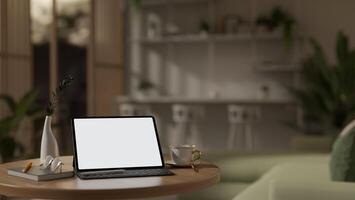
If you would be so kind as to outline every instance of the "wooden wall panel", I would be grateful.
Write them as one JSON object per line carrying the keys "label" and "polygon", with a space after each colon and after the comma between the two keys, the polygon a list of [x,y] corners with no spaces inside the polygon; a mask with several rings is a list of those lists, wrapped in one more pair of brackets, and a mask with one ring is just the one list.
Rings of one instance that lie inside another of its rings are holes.
{"label": "wooden wall panel", "polygon": [[[7,94],[18,100],[20,98],[28,91],[32,88],[32,79],[31,54],[30,29],[29,0],[0,0],[0,77],[0,94]],[[26,153],[30,153],[30,138],[32,134],[31,123],[29,122],[14,133],[15,138],[19,140],[25,148]],[[0,105],[0,118],[5,115],[9,114],[7,107],[3,105]]]}
{"label": "wooden wall panel", "polygon": [[7,41],[8,41],[7,48],[8,54],[12,55],[14,54],[23,56],[24,55],[29,56],[30,48],[30,38],[29,31],[30,27],[28,16],[29,18],[29,2],[31,1],[25,0],[27,1],[19,0],[12,0],[7,2],[7,32],[8,30]]}
{"label": "wooden wall panel", "polygon": [[122,0],[113,0],[97,1],[91,0],[92,15],[91,18],[91,39],[89,47],[88,78],[88,115],[111,115],[115,113],[113,109],[113,100],[115,96],[122,94],[123,82],[122,72],[123,58],[123,17]]}
{"label": "wooden wall panel", "polygon": [[[6,8],[6,4],[5,0],[0,0],[0,94],[5,93],[6,87],[6,57],[4,53],[5,53],[6,49],[6,39],[6,28],[7,30],[6,23],[6,13],[7,15]],[[0,101],[0,117],[6,114],[6,110],[4,104],[3,105]]]}
{"label": "wooden wall panel", "polygon": [[123,71],[112,68],[104,67],[97,67],[95,70],[95,89],[96,93],[95,98],[96,105],[95,114],[98,115],[110,115],[114,114],[113,110],[114,106],[113,101],[113,97],[117,95],[118,94],[122,93],[121,80],[123,79],[122,76],[122,72]]}
{"label": "wooden wall panel", "polygon": [[[3,89],[3,82],[2,80],[4,75],[3,70],[3,59],[0,55],[0,94],[2,93]],[[0,118],[2,113],[2,107],[0,103]]]}
{"label": "wooden wall panel", "polygon": [[120,0],[107,0],[103,1],[96,1],[95,12],[96,13],[95,18],[95,55],[96,53],[95,59],[97,63],[100,63],[112,65],[122,65],[123,59],[122,55],[123,37],[123,29],[122,25],[123,21],[121,4]]}
{"label": "wooden wall panel", "polygon": [[8,94],[9,94],[17,99],[21,98],[22,96],[32,88],[32,69],[30,64],[28,60],[24,59],[13,58],[9,58],[7,64],[8,69],[7,72],[8,81],[7,82],[9,88],[8,89]]}
{"label": "wooden wall panel", "polygon": [[[1,54],[2,48],[2,38],[1,40],[3,32],[4,31],[2,25],[3,27],[2,17],[3,13],[2,9],[3,9],[2,3],[3,5],[2,0],[0,0],[0,54]],[[0,64],[1,66],[1,61]],[[0,56],[1,58],[1,55]]]}
{"label": "wooden wall panel", "polygon": [[30,51],[31,44],[30,39],[29,1],[17,0],[1,0],[7,4],[1,8],[6,9],[6,19],[2,20],[5,25],[1,27],[7,29],[2,32],[7,34],[2,37],[4,50],[2,53],[4,58],[5,64],[3,61],[3,80],[2,80],[4,87],[2,92],[13,96],[18,99],[26,92],[32,88],[32,73]]}

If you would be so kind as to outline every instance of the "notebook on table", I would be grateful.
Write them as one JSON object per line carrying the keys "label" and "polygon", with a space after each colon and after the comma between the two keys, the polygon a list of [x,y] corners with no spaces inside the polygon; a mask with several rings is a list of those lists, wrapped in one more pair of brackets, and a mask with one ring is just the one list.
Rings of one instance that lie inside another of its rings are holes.
{"label": "notebook on table", "polygon": [[75,172],[79,178],[84,179],[113,178],[128,177],[157,176],[174,175],[165,166],[159,140],[154,117],[150,116],[132,117],[96,117],[72,118],[74,149],[74,166]]}
{"label": "notebook on table", "polygon": [[45,181],[59,179],[72,177],[74,174],[73,169],[70,167],[66,168],[65,165],[62,170],[63,171],[58,171],[54,172],[45,169],[41,169],[40,166],[33,166],[27,173],[23,172],[23,167],[20,167],[8,169],[8,174],[11,175],[36,181]]}

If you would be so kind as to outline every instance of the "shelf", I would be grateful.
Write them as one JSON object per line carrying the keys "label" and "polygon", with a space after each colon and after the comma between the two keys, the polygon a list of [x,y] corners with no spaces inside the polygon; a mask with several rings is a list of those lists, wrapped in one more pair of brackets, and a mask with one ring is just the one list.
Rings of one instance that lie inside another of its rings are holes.
{"label": "shelf", "polygon": [[145,7],[154,6],[161,6],[169,4],[188,4],[203,3],[207,3],[212,0],[143,0],[145,1],[141,1],[141,6]]}
{"label": "shelf", "polygon": [[140,98],[129,96],[117,96],[114,100],[118,103],[126,103],[149,104],[173,104],[177,103],[186,104],[233,104],[268,105],[293,105],[298,104],[294,101],[289,99],[256,99],[234,98],[222,98],[224,97],[216,98],[199,98],[177,97],[170,97],[164,96],[148,97]]}
{"label": "shelf", "polygon": [[[237,41],[241,41],[264,40],[283,40],[282,35],[277,33],[259,33],[255,34],[249,33],[241,33],[239,34],[212,34],[208,35],[190,34],[183,35],[167,36],[159,38],[151,38],[133,39],[130,41],[135,42],[140,42],[144,44],[154,44],[175,43],[181,43],[212,42],[220,42]],[[300,35],[299,35],[294,38],[295,40],[304,38],[304,36]]]}
{"label": "shelf", "polygon": [[160,38],[156,38],[152,39],[148,38],[141,39],[135,41],[139,41],[145,44],[151,44],[170,43],[181,43],[200,42],[206,42],[211,40],[211,37],[209,36],[196,35],[198,34],[194,35],[184,35],[172,36],[168,36]]}
{"label": "shelf", "polygon": [[255,70],[261,72],[285,72],[292,73],[299,72],[301,69],[300,63],[282,63],[272,62],[269,62],[265,63],[255,64]]}

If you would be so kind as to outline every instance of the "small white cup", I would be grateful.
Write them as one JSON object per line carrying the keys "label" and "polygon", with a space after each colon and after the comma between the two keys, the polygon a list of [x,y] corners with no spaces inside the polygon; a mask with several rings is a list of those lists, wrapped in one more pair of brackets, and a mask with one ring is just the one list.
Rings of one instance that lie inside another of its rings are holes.
{"label": "small white cup", "polygon": [[184,166],[185,166],[191,165],[200,160],[201,155],[201,151],[197,150],[195,145],[170,145],[170,152],[171,158],[175,165]]}

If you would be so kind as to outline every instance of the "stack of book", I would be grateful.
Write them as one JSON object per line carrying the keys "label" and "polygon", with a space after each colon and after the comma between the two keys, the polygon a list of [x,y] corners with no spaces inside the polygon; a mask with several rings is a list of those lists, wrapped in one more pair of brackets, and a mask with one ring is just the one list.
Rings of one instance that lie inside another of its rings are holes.
{"label": "stack of book", "polygon": [[58,179],[67,178],[74,176],[74,173],[72,168],[71,167],[67,168],[63,167],[63,169],[58,171],[54,172],[48,169],[41,169],[40,166],[33,166],[29,171],[25,172],[24,172],[22,167],[20,168],[14,168],[8,169],[8,174],[11,175],[28,179],[36,181],[45,181]]}

